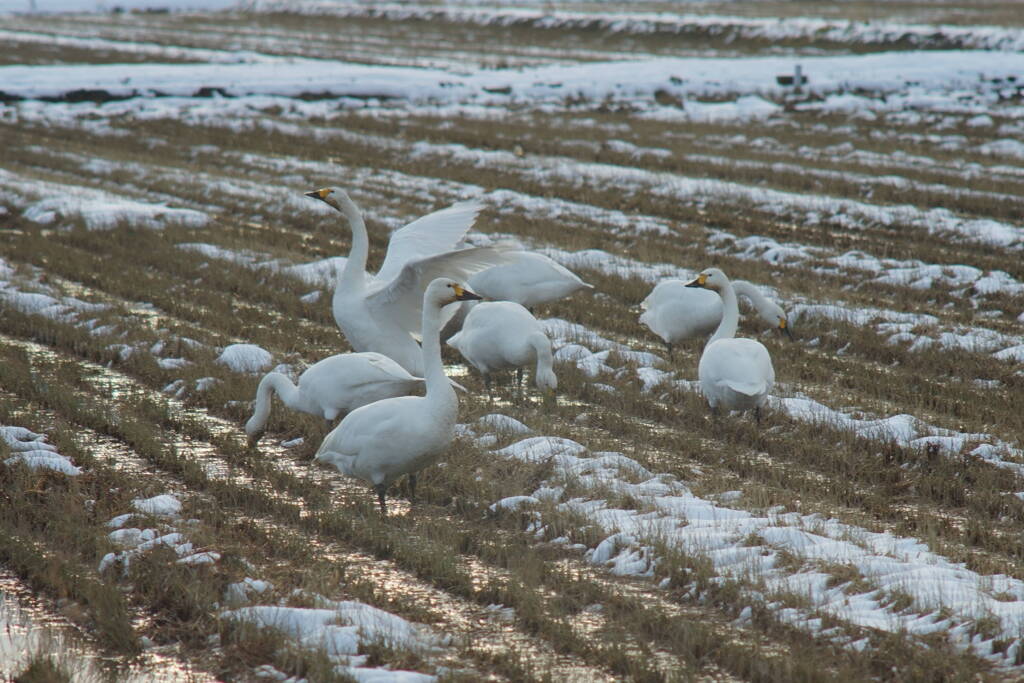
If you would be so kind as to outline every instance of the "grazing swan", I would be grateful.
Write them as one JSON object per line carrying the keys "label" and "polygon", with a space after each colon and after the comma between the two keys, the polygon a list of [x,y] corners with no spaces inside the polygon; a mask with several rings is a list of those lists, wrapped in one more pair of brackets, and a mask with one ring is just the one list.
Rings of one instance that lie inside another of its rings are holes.
{"label": "grazing swan", "polygon": [[466,317],[461,331],[449,339],[447,343],[460,351],[467,361],[483,374],[489,395],[491,386],[491,373],[516,367],[518,380],[521,386],[522,368],[526,365],[536,362],[535,382],[538,389],[550,396],[557,387],[557,379],[552,369],[551,343],[534,316],[523,306],[515,302],[500,301],[477,303]]}
{"label": "grazing swan", "polygon": [[486,269],[471,276],[467,282],[473,291],[486,298],[498,301],[513,301],[529,309],[537,305],[566,297],[581,289],[593,289],[593,286],[584,282],[572,272],[543,254],[523,251],[508,253],[511,262]]}
{"label": "grazing swan", "polygon": [[696,279],[685,286],[692,287],[701,287],[718,293],[722,300],[723,310],[722,320],[711,339],[705,347],[699,363],[698,372],[701,389],[714,413],[721,407],[727,410],[754,410],[756,417],[760,422],[760,412],[774,383],[774,371],[768,350],[759,341],[743,338],[734,338],[738,322],[738,308],[736,294],[732,284],[720,269],[712,268],[701,272]]}
{"label": "grazing swan", "polygon": [[[705,337],[713,332],[721,322],[723,307],[720,297],[709,291],[689,288],[684,281],[675,279],[661,281],[641,304],[644,311],[639,318],[640,322],[662,338],[671,354],[675,343],[689,339]],[[757,286],[745,281],[736,281],[732,283],[736,295],[748,298],[761,318],[766,322],[791,336],[786,315],[782,308],[765,297]]]}
{"label": "grazing swan", "polygon": [[263,433],[271,408],[272,393],[276,392],[279,397],[289,408],[322,417],[329,422],[359,407],[386,398],[407,395],[423,386],[424,380],[413,376],[391,359],[379,353],[364,352],[339,354],[328,357],[307,368],[299,377],[297,386],[286,376],[278,372],[271,372],[265,375],[258,385],[253,416],[246,422],[245,429],[250,445],[254,445]]}
{"label": "grazing swan", "polygon": [[344,474],[362,479],[370,483],[377,493],[382,513],[386,514],[385,494],[388,486],[404,474],[410,475],[410,490],[415,495],[415,474],[430,464],[447,448],[452,438],[458,413],[458,399],[442,365],[440,341],[441,308],[449,303],[481,298],[447,278],[437,278],[427,286],[422,302],[423,362],[425,369],[426,395],[422,397],[406,396],[386,399],[358,408],[347,415],[336,428],[327,435],[315,456],[315,460],[333,465]]}
{"label": "grazing swan", "polygon": [[377,275],[370,279],[365,272],[369,246],[368,234],[360,211],[344,190],[337,188],[325,188],[305,195],[321,200],[341,213],[352,228],[352,245],[347,262],[337,277],[332,303],[332,310],[336,323],[354,350],[379,352],[393,359],[415,376],[424,375],[423,356],[416,340],[420,335],[420,318],[423,292],[431,280],[442,275],[455,278],[465,278],[479,270],[505,261],[502,249],[492,247],[452,250],[470,228],[482,207],[477,201],[462,202],[420,218],[391,235],[386,257]]}

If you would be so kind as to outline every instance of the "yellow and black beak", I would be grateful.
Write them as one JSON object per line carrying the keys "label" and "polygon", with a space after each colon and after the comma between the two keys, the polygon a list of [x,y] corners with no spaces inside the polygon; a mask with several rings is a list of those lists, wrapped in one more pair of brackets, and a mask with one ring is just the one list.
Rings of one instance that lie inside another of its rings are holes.
{"label": "yellow and black beak", "polygon": [[482,297],[460,286],[457,285],[453,287],[455,294],[455,300],[459,301],[482,300]]}
{"label": "yellow and black beak", "polygon": [[780,321],[778,325],[779,332],[785,333],[788,338],[792,341],[793,337],[787,321],[785,318],[780,318]]}
{"label": "yellow and black beak", "polygon": [[332,191],[328,188],[324,188],[322,189],[316,190],[305,193],[305,196],[321,200],[325,202]]}
{"label": "yellow and black beak", "polygon": [[686,284],[685,286],[690,287],[705,287],[708,276],[706,273],[701,273],[692,281]]}

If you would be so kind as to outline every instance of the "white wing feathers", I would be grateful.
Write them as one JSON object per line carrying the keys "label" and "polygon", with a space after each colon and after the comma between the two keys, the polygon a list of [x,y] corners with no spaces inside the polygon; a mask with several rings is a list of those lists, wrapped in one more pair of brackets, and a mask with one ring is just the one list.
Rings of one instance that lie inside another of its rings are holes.
{"label": "white wing feathers", "polygon": [[[418,339],[422,321],[422,307],[423,293],[430,282],[439,277],[446,277],[463,282],[472,274],[489,267],[507,262],[509,249],[497,245],[448,252],[408,262],[403,267],[398,276],[366,297],[368,310],[374,315],[382,314]],[[456,311],[454,305],[441,310],[447,319]]]}
{"label": "white wing feathers", "polygon": [[418,260],[453,250],[472,226],[483,206],[479,201],[474,199],[456,203],[449,207],[421,217],[393,233],[389,241],[388,249],[383,263],[375,278],[375,282],[386,284],[398,277],[406,264],[413,260]]}

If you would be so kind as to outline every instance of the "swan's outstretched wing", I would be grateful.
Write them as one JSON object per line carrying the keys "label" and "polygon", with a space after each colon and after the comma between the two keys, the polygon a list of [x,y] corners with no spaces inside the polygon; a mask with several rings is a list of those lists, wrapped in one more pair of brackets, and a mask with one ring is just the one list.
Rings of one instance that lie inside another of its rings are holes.
{"label": "swan's outstretched wing", "polygon": [[[426,288],[435,278],[445,277],[464,282],[472,274],[486,268],[507,262],[509,250],[499,245],[447,252],[407,262],[401,269],[399,275],[389,283],[382,284],[365,298],[367,307],[373,316],[397,325],[419,339],[422,317],[423,294]],[[456,311],[456,307],[449,306],[442,310],[442,326]],[[381,325],[386,329],[390,326]]]}
{"label": "swan's outstretched wing", "polygon": [[[385,259],[375,279],[379,283],[389,283],[399,276],[404,266],[411,261],[423,259],[453,250],[472,226],[483,205],[477,200],[469,200],[456,203],[449,207],[421,217],[393,233],[390,239]],[[429,278],[424,285],[430,282]]]}

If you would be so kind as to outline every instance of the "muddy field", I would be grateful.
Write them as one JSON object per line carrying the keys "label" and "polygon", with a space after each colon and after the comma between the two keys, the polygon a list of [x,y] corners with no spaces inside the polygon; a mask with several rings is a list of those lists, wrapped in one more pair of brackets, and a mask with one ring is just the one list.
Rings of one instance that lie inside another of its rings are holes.
{"label": "muddy field", "polygon": [[[0,607],[13,645],[0,647],[0,673],[120,680],[693,680],[991,680],[1023,677],[1024,643],[1024,18],[1011,3],[736,3],[505,6],[262,2],[223,12],[113,12],[0,15],[0,453]],[[371,488],[311,461],[331,424],[275,404],[266,435],[251,449],[243,430],[261,374],[275,368],[292,376],[323,357],[350,350],[330,315],[334,273],[351,246],[348,225],[305,191],[344,186],[368,219],[371,270],[381,263],[390,231],[459,200],[477,196],[486,206],[468,238],[476,246],[509,239],[552,257],[595,287],[534,311],[552,340],[560,391],[552,407],[528,381],[523,398],[501,377],[493,401],[453,348],[445,351],[447,373],[461,384],[458,438],[440,463],[423,472],[414,505],[399,486],[383,519]],[[638,320],[641,302],[661,278],[689,278],[708,265],[755,283],[788,311],[792,341],[749,314],[739,328],[769,348],[778,380],[760,425],[749,415],[712,417],[696,383],[700,341],[666,347]],[[783,83],[799,67],[809,80],[799,89]]]}

